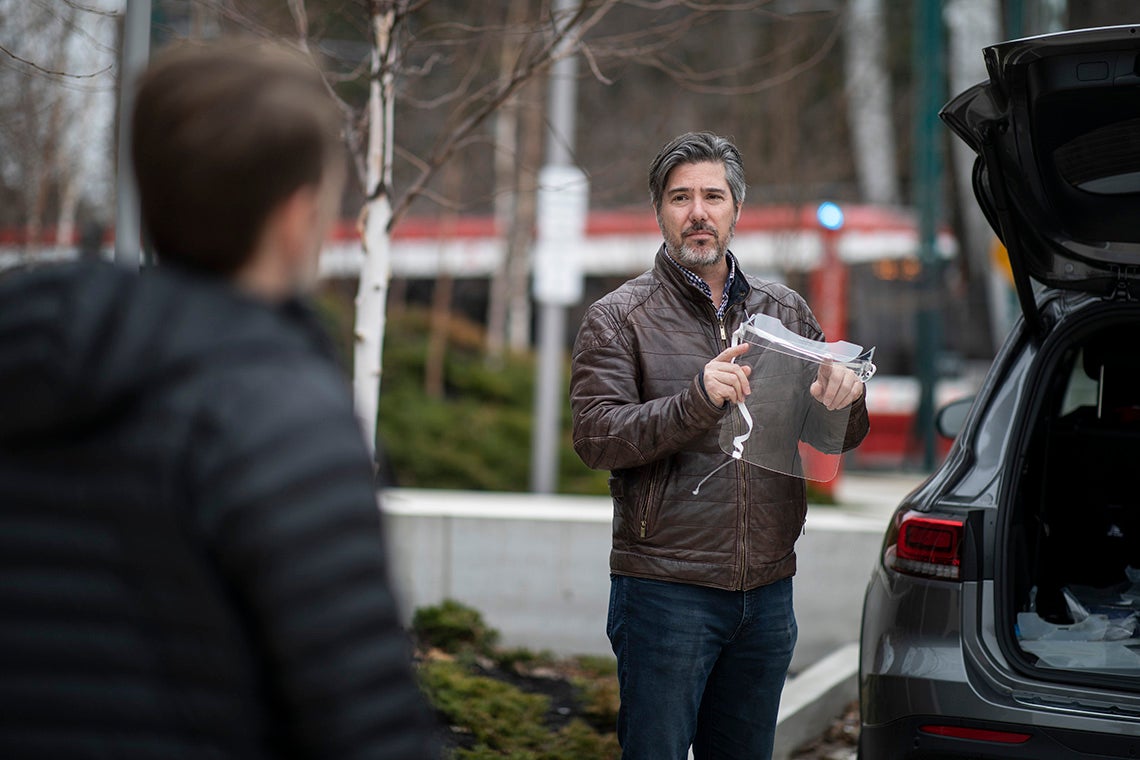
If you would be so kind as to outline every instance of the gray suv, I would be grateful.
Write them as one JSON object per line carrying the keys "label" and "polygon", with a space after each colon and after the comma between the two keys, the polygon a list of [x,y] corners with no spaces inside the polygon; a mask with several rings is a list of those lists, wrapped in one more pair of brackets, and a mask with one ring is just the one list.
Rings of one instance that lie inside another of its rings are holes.
{"label": "gray suv", "polygon": [[977,154],[973,186],[980,205],[1009,252],[1022,316],[1005,342],[971,405],[943,410],[938,425],[957,438],[943,466],[904,500],[893,517],[865,595],[860,655],[861,760],[968,758],[1140,758],[1140,379],[1140,25],[1075,31],[1002,43],[984,50],[989,79],[949,101],[940,116]]}

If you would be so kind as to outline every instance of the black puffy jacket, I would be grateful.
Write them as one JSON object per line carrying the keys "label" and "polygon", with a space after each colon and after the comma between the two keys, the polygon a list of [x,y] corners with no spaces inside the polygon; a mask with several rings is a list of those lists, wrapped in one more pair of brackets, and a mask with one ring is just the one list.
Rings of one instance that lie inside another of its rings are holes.
{"label": "black puffy jacket", "polygon": [[218,282],[171,271],[132,274],[106,264],[62,266],[0,277],[0,758],[420,758],[433,756],[430,725],[410,669],[409,648],[387,580],[386,559],[369,458],[353,414],[349,391],[306,312],[296,304],[273,308]]}

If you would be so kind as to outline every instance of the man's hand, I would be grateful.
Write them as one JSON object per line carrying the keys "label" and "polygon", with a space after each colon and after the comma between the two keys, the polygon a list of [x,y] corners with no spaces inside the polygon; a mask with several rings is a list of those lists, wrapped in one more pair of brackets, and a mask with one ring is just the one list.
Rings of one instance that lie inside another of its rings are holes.
{"label": "man's hand", "polygon": [[741,356],[749,350],[749,344],[745,342],[726,349],[705,365],[703,375],[704,388],[709,398],[716,406],[723,406],[726,402],[734,404],[742,402],[750,394],[749,376],[752,368],[732,363],[735,359]]}
{"label": "man's hand", "polygon": [[825,406],[829,410],[834,410],[846,407],[858,400],[864,394],[864,385],[857,377],[853,371],[839,364],[821,363],[816,380],[811,384],[810,391],[813,397]]}

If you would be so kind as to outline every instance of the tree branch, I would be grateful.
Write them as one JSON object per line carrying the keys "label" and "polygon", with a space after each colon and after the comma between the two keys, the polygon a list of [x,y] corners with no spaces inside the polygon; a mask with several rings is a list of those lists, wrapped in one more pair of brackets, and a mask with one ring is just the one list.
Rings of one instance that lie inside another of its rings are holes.
{"label": "tree branch", "polygon": [[[545,43],[527,59],[525,63],[497,88],[492,85],[482,89],[478,95],[491,91],[492,95],[483,101],[452,130],[443,136],[425,160],[428,168],[419,174],[406,191],[394,204],[389,227],[390,231],[407,210],[413,200],[421,194],[439,169],[456,151],[462,142],[505,102],[511,98],[526,82],[549,69],[557,60],[575,53],[585,35],[605,18],[620,0],[602,0],[592,12],[586,2],[580,5],[562,26],[557,19],[551,18],[552,33]],[[463,106],[471,106],[479,99],[468,97]]]}
{"label": "tree branch", "polygon": [[0,52],[6,55],[14,60],[31,68],[38,72],[52,77],[56,77],[64,79],[90,79],[98,77],[113,69],[113,65],[109,64],[95,72],[83,74],[78,74],[65,71],[48,68],[40,65],[34,61],[24,58],[0,43]]}

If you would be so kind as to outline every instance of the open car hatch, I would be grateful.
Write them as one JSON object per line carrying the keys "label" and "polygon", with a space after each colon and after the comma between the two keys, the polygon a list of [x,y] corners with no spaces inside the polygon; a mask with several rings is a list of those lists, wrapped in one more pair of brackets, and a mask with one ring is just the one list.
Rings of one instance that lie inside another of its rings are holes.
{"label": "open car hatch", "polygon": [[1007,248],[1022,310],[1035,335],[1044,333],[1032,280],[1051,287],[1131,299],[1140,297],[1140,26],[1122,26],[1045,35],[997,44],[983,50],[990,78],[952,99],[939,113],[943,121],[978,154],[974,169],[974,190],[985,215]]}

